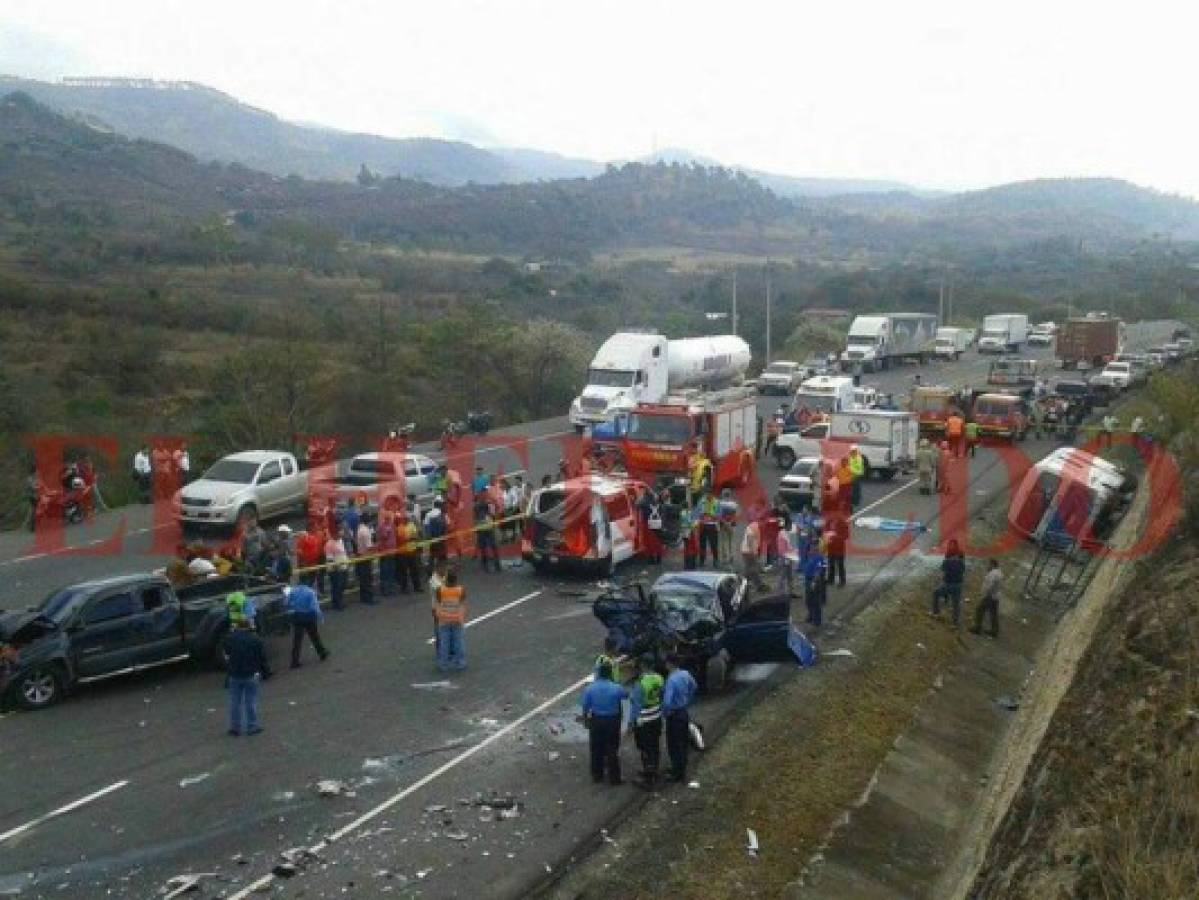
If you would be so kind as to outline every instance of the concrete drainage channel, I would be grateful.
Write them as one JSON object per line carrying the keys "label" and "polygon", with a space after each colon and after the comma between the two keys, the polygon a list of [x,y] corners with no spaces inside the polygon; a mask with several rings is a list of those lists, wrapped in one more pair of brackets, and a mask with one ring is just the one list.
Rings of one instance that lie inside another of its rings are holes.
{"label": "concrete drainage channel", "polygon": [[[1096,564],[1092,579],[1076,605],[1065,612],[1023,600],[1005,602],[1005,623],[1002,641],[980,643],[939,677],[908,728],[898,737],[860,800],[835,826],[790,896],[848,899],[886,897],[968,897],[993,836],[1018,791],[1056,709],[1109,606],[1134,570],[1110,556]],[[1112,536],[1112,546],[1130,546],[1145,520],[1149,490],[1144,484]],[[1009,570],[1009,597],[1019,587]],[[1022,631],[1016,616],[1031,624]]]}

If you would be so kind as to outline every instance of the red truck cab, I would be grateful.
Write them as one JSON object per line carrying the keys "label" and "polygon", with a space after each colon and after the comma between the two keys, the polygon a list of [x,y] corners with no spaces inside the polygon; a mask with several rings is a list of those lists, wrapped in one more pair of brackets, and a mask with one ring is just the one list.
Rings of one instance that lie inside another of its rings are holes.
{"label": "red truck cab", "polygon": [[625,460],[630,474],[648,482],[689,480],[697,449],[702,452],[703,481],[713,490],[747,484],[752,480],[755,469],[755,449],[758,438],[757,397],[752,388],[737,387],[715,392],[690,391],[668,396],[662,403],[637,405],[629,414],[623,442]]}
{"label": "red truck cab", "polygon": [[1021,397],[1013,394],[999,393],[982,393],[974,400],[972,419],[978,426],[980,434],[999,436],[1014,441],[1023,439],[1028,427],[1028,411],[1026,401]]}

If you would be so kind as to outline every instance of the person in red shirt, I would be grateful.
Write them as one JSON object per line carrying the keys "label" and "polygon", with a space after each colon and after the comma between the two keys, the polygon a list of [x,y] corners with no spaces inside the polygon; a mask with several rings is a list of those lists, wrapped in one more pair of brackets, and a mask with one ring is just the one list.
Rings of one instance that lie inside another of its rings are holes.
{"label": "person in red shirt", "polygon": [[319,581],[323,590],[323,571],[317,571],[316,567],[320,566],[322,561],[325,539],[324,533],[316,530],[305,530],[298,535],[296,541],[296,554],[297,568],[310,571],[301,571],[299,575],[300,582],[310,587],[315,587]]}
{"label": "person in red shirt", "polygon": [[846,585],[845,555],[849,526],[848,520],[842,515],[838,515],[827,520],[825,528],[825,536],[827,552],[827,586],[832,587],[836,585],[839,576],[839,583],[842,588]]}

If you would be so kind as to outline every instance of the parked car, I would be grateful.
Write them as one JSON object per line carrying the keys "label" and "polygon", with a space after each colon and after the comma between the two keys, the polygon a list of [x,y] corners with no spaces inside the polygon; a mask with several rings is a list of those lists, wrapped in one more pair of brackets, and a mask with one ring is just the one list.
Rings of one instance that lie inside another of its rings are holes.
{"label": "parked car", "polygon": [[199,478],[182,489],[177,496],[178,517],[183,527],[209,525],[228,527],[242,527],[254,521],[285,515],[305,508],[308,500],[308,472],[301,471],[294,454],[260,450],[236,453],[222,458]]}
{"label": "parked car", "polygon": [[804,456],[796,460],[781,480],[778,492],[792,509],[800,509],[804,507],[815,508],[816,499],[819,495],[820,467],[820,456]]}
{"label": "parked car", "polygon": [[705,691],[718,691],[725,685],[730,668],[735,664],[785,660],[791,657],[788,641],[791,633],[790,600],[787,596],[752,597],[746,578],[728,572],[688,571],[661,575],[647,593],[640,583],[610,586],[593,602],[593,613],[606,627],[619,652],[627,656],[651,656],[661,663],[668,654],[675,653]]}
{"label": "parked car", "polygon": [[1101,372],[1091,377],[1089,383],[1097,387],[1105,387],[1123,390],[1131,386],[1133,378],[1133,372],[1131,364],[1127,362],[1114,361],[1107,364]]}
{"label": "parked car", "polygon": [[760,394],[776,393],[789,396],[793,394],[805,377],[799,363],[792,361],[779,360],[768,364],[756,380]]}
{"label": "parked car", "polygon": [[242,591],[255,602],[255,625],[262,634],[285,630],[290,622],[282,586],[261,578],[242,576],[211,577],[176,591],[163,576],[138,574],[101,579],[62,587],[29,611],[0,613],[0,660],[8,660],[0,669],[0,696],[30,711],[51,706],[79,684],[194,658],[219,668],[224,666],[223,640],[230,626],[225,598],[232,591]]}
{"label": "parked car", "polygon": [[414,496],[422,509],[431,506],[433,486],[438,464],[430,457],[415,453],[370,452],[354,456],[340,473],[326,476],[314,475],[311,489],[314,497],[331,495],[336,506],[345,506],[353,499],[357,499],[369,518],[375,517],[381,507],[401,508],[408,495]]}

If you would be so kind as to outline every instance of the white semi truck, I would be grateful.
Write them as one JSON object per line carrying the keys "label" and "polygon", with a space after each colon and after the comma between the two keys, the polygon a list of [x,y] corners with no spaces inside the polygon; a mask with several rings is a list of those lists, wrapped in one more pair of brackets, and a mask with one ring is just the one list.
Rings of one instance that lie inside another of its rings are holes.
{"label": "white semi truck", "polygon": [[849,330],[846,349],[840,356],[841,369],[846,372],[885,370],[899,360],[910,359],[924,362],[932,346],[938,326],[938,317],[934,314],[908,313],[873,314],[854,317]]}
{"label": "white semi truck", "polygon": [[747,342],[734,335],[728,335],[670,340],[659,334],[635,332],[618,332],[604,342],[591,362],[586,386],[570,405],[569,420],[580,432],[588,426],[612,421],[617,414],[628,412],[641,403],[660,403],[671,392],[686,388],[714,388],[741,383],[751,361],[751,352]]}

